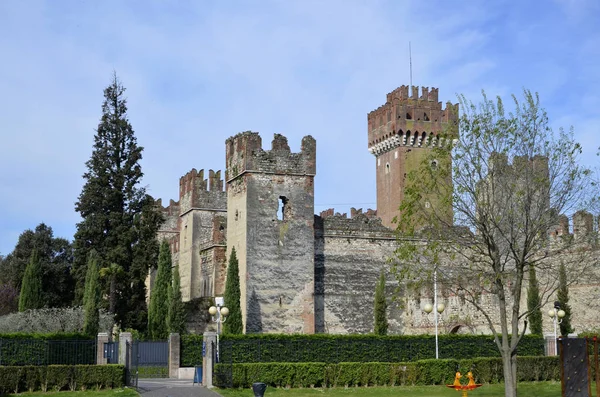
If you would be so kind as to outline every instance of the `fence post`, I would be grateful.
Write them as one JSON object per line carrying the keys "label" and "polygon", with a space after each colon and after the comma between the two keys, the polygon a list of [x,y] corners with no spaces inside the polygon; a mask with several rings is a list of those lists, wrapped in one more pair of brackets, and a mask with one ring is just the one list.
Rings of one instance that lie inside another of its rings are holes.
{"label": "fence post", "polygon": [[108,343],[108,333],[98,333],[97,336],[97,343],[96,364],[98,365],[102,365],[107,364],[107,357],[105,357],[104,351],[105,343]]}
{"label": "fence post", "polygon": [[169,369],[169,378],[178,378],[178,373],[180,365],[180,335],[177,333],[171,333],[169,336],[169,365],[168,363]]}
{"label": "fence post", "polygon": [[129,366],[129,363],[125,362],[127,361],[127,343],[132,343],[132,334],[129,332],[123,332],[119,334],[119,358],[118,363],[121,365]]}
{"label": "fence post", "polygon": [[215,353],[212,347],[216,345],[216,332],[205,332],[203,335],[203,350],[204,354],[203,361],[203,385],[209,388],[213,388],[213,379],[214,361]]}

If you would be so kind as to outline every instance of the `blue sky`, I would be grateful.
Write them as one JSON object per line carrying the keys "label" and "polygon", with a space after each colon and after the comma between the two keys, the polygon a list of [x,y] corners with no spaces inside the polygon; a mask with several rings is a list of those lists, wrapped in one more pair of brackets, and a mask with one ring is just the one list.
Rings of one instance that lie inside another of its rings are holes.
{"label": "blue sky", "polygon": [[11,252],[21,232],[44,221],[54,229],[55,235],[71,239],[79,218],[73,207],[81,190],[86,160],[90,157],[94,132],[100,117],[103,90],[115,70],[127,88],[130,120],[144,149],[144,183],[155,198],[177,199],[179,177],[194,167],[198,169],[224,169],[226,138],[244,130],[260,131],[267,149],[274,133],[283,133],[297,152],[302,136],[312,134],[317,141],[316,213],[331,206],[345,212],[350,207],[375,207],[375,159],[367,150],[367,113],[384,103],[386,94],[400,85],[409,83],[408,41],[412,42],[414,84],[440,88],[440,101],[455,101],[458,92],[478,101],[481,90],[507,98],[525,87],[538,92],[554,126],[573,127],[584,148],[583,163],[597,166],[596,150],[600,144],[600,2],[593,0],[504,1],[296,0],[165,1],[1,0],[0,9],[0,255]]}

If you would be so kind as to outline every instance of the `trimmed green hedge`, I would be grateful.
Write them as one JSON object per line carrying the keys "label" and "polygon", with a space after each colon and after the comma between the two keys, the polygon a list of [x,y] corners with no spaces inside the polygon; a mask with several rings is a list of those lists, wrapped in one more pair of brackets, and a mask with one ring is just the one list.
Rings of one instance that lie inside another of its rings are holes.
{"label": "trimmed green hedge", "polygon": [[[435,358],[435,337],[431,335],[399,336],[355,335],[336,335],[324,334],[308,335],[252,334],[250,335],[224,335],[220,340],[220,353],[222,362],[245,363],[274,362],[324,362],[328,363],[351,362],[406,362]],[[439,335],[439,357],[447,359],[460,359],[466,357],[499,357],[500,353],[491,335]],[[181,366],[194,366],[202,362],[202,335],[184,335],[181,339]],[[519,356],[535,356],[544,355],[544,341],[543,337],[526,335],[519,344],[518,351]]]}
{"label": "trimmed green hedge", "polygon": [[66,365],[32,366],[0,366],[0,395],[7,393],[17,393],[25,391],[42,391],[79,390],[123,387],[125,370],[124,365],[76,365],[72,366]]}
{"label": "trimmed green hedge", "polygon": [[[257,363],[233,364],[233,386],[247,388],[255,382],[263,382],[274,387],[343,387],[366,386],[433,385],[452,384],[457,367],[463,374],[472,369],[477,383],[498,383],[503,381],[501,358],[480,358],[478,359],[456,360],[452,359],[424,360],[407,363],[386,363],[374,362],[352,363]],[[559,357],[524,357],[518,357],[517,376],[519,381],[560,380]],[[226,369],[226,364],[217,364],[216,372]]]}

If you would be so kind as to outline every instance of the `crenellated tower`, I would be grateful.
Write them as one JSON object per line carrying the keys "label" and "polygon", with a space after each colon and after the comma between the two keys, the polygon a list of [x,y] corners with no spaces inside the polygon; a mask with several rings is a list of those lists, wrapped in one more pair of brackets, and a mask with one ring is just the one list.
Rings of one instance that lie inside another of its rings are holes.
{"label": "crenellated tower", "polygon": [[226,140],[227,238],[227,258],[235,246],[239,262],[241,286],[241,308],[246,333],[269,332],[314,333],[314,206],[314,179],[316,172],[316,141],[310,136],[304,136],[300,153],[292,153],[285,137],[275,133],[270,150],[263,150],[261,138],[258,133],[244,132]]}
{"label": "crenellated tower", "polygon": [[[407,173],[418,167],[429,149],[434,146],[444,144],[443,139],[439,137],[451,123],[457,122],[459,105],[448,102],[443,110],[442,103],[438,101],[438,89],[412,86],[412,95],[409,95],[409,87],[404,85],[387,94],[386,103],[368,114],[368,149],[376,158],[377,212],[384,225],[394,228],[392,219],[399,214],[398,208],[403,200]],[[424,207],[438,204],[428,201]]]}
{"label": "crenellated tower", "polygon": [[227,202],[220,171],[209,170],[206,180],[204,170],[193,169],[180,178],[179,204],[180,210],[180,231],[178,253],[180,274],[182,289],[182,297],[184,301],[200,297],[209,297],[222,290],[221,283],[224,276],[225,262],[225,243],[224,238],[219,237],[219,228],[224,237],[224,221],[219,222],[219,218],[224,218],[227,208]]}

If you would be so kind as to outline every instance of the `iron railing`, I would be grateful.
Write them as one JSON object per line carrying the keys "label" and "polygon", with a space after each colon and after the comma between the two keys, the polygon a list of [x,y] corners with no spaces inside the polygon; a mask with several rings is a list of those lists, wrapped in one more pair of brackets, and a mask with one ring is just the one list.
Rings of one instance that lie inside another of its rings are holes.
{"label": "iron railing", "polygon": [[60,364],[64,365],[91,364],[96,364],[97,353],[96,344],[96,340],[53,340],[31,339],[0,339],[0,365],[14,365],[18,366],[27,365],[45,365]]}

